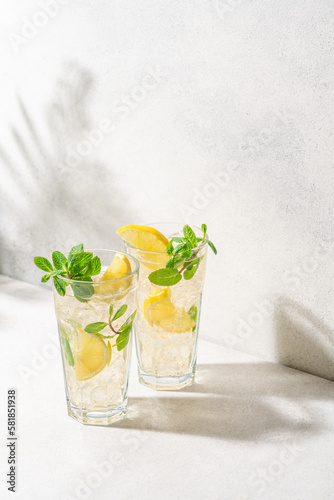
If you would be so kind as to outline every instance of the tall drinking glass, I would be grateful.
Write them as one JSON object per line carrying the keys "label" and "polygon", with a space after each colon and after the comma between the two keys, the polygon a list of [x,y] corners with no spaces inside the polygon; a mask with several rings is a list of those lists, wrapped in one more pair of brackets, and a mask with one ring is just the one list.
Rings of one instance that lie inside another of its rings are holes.
{"label": "tall drinking glass", "polygon": [[[163,252],[144,251],[125,242],[125,247],[128,254],[136,258],[140,264],[139,278],[138,309],[135,321],[135,334],[138,363],[139,380],[142,384],[157,390],[171,390],[180,389],[191,384],[194,380],[196,367],[197,345],[201,307],[201,301],[205,275],[207,248],[207,242],[201,242],[196,255],[199,260],[198,268],[190,280],[183,279],[173,286],[165,287],[152,284],[148,277],[151,272],[164,267],[170,256]],[[182,224],[164,223],[148,226],[154,227],[168,238],[182,236]],[[191,226],[197,237],[203,237],[203,232],[199,228]]]}
{"label": "tall drinking glass", "polygon": [[[110,250],[89,250],[101,258],[101,274],[93,278],[93,283],[62,278],[66,285],[66,292],[64,296],[59,295],[53,285],[55,307],[61,346],[68,415],[84,424],[99,425],[107,425],[126,416],[128,380],[131,352],[132,321],[137,305],[138,273],[139,265],[134,257]],[[120,262],[126,263],[127,274],[117,279],[99,281],[116,255]]]}

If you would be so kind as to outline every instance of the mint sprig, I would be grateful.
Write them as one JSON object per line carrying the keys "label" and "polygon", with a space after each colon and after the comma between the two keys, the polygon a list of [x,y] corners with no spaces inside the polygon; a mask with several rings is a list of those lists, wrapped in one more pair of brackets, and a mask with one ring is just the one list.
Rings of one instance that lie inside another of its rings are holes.
{"label": "mint sprig", "polygon": [[41,282],[45,283],[52,277],[55,289],[59,295],[64,296],[66,292],[66,287],[69,284],[61,278],[64,277],[71,279],[78,283],[71,283],[71,287],[76,298],[82,302],[86,302],[94,293],[94,287],[90,284],[81,282],[92,282],[92,276],[97,275],[101,272],[101,262],[99,257],[95,256],[90,252],[85,252],[82,243],[73,247],[70,251],[67,257],[59,251],[53,251],[52,256],[53,266],[47,258],[38,256],[34,258],[35,265],[42,270],[49,274],[42,275]]}
{"label": "mint sprig", "polygon": [[[125,304],[118,309],[113,316],[113,309],[112,304],[109,308],[109,318],[108,323],[104,322],[97,322],[89,324],[85,327],[85,331],[89,333],[93,333],[97,335],[103,339],[116,338],[116,343],[110,348],[117,347],[118,352],[123,349],[127,346],[130,336],[132,329],[134,319],[136,314],[136,309],[118,329],[118,331],[112,323],[124,315],[126,311],[128,306]],[[113,334],[111,335],[107,335],[100,333],[108,326]]]}
{"label": "mint sprig", "polygon": [[165,267],[152,272],[148,277],[153,284],[161,286],[172,286],[176,284],[183,278],[189,280],[193,278],[198,268],[203,257],[197,257],[203,243],[206,242],[216,256],[217,250],[213,243],[206,237],[207,233],[207,228],[206,224],[202,224],[201,228],[203,232],[203,237],[197,237],[192,228],[188,225],[183,226],[183,236],[173,237],[167,246],[166,253],[171,256],[167,262]]}

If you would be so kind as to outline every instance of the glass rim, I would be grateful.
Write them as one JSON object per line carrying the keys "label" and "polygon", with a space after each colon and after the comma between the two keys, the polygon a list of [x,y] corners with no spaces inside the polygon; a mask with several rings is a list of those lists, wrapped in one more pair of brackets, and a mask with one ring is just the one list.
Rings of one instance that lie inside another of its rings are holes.
{"label": "glass rim", "polygon": [[95,286],[103,284],[110,283],[118,282],[122,280],[130,278],[139,272],[139,262],[135,257],[130,254],[126,254],[126,253],[121,251],[109,249],[92,249],[90,248],[85,250],[85,252],[94,252],[97,254],[94,256],[98,256],[98,252],[111,252],[116,255],[117,253],[121,254],[127,258],[129,257],[134,260],[135,265],[135,269],[130,273],[123,277],[117,278],[111,280],[97,281],[98,282],[90,281],[81,281],[66,277],[60,276],[59,277],[66,282],[70,284],[87,284]]}
{"label": "glass rim", "polygon": [[[137,251],[142,252],[149,254],[167,254],[167,252],[165,251],[158,251],[144,250],[134,246],[124,241],[124,245]],[[146,226],[152,227],[156,230],[156,226],[163,224],[173,224],[184,227],[185,223],[175,222],[157,222],[155,223],[150,223],[144,225]],[[207,245],[207,241],[204,241],[197,247],[201,249],[203,248]],[[187,224],[192,228],[194,228],[200,230],[198,231],[202,231],[200,227],[197,226],[192,224]],[[157,230],[160,232],[158,229]],[[128,255],[130,254],[125,254]]]}

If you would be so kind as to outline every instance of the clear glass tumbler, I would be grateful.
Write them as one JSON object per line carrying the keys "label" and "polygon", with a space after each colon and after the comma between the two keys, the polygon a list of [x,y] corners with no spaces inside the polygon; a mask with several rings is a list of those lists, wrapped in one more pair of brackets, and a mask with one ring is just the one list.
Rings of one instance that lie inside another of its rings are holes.
{"label": "clear glass tumbler", "polygon": [[[101,273],[93,278],[94,282],[85,282],[62,278],[66,285],[66,292],[64,296],[59,295],[53,285],[55,307],[61,346],[68,415],[84,424],[99,425],[107,425],[126,416],[128,379],[131,355],[132,324],[133,316],[136,315],[139,265],[135,258],[113,250],[88,250],[101,259]],[[126,262],[128,272],[125,277],[104,281],[99,281],[116,255]],[[119,310],[118,316],[114,317]]]}
{"label": "clear glass tumbler", "polygon": [[[201,307],[201,301],[205,275],[207,248],[207,242],[202,242],[199,247],[197,254],[200,261],[197,271],[191,279],[187,280],[183,279],[173,286],[165,287],[152,284],[148,277],[152,271],[163,268],[170,257],[166,252],[158,252],[144,251],[125,243],[125,247],[128,254],[136,258],[140,264],[139,278],[138,309],[135,321],[135,335],[138,365],[139,379],[142,384],[157,390],[171,390],[180,389],[191,384],[194,380],[196,367],[197,345]],[[147,225],[157,229],[169,239],[173,236],[182,236],[182,224],[169,223]],[[203,233],[200,228],[191,226],[197,237],[202,237]]]}

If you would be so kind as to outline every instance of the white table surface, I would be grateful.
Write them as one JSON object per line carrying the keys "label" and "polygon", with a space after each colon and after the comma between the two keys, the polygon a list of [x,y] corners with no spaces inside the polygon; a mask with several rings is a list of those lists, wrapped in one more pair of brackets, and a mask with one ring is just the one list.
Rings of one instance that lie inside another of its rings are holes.
{"label": "white table surface", "polygon": [[[128,417],[110,428],[83,426],[67,416],[52,295],[49,290],[0,276],[1,344],[1,466],[0,499],[12,498],[28,500],[65,499],[149,499],[276,500],[332,500],[334,496],[334,386],[333,382],[271,363],[265,363],[251,356],[200,340],[196,383],[181,392],[155,392],[138,384],[135,363],[132,363]],[[18,405],[17,490],[15,496],[6,490],[5,477],[8,472],[6,442],[6,410],[7,390],[10,386],[16,388]]]}

